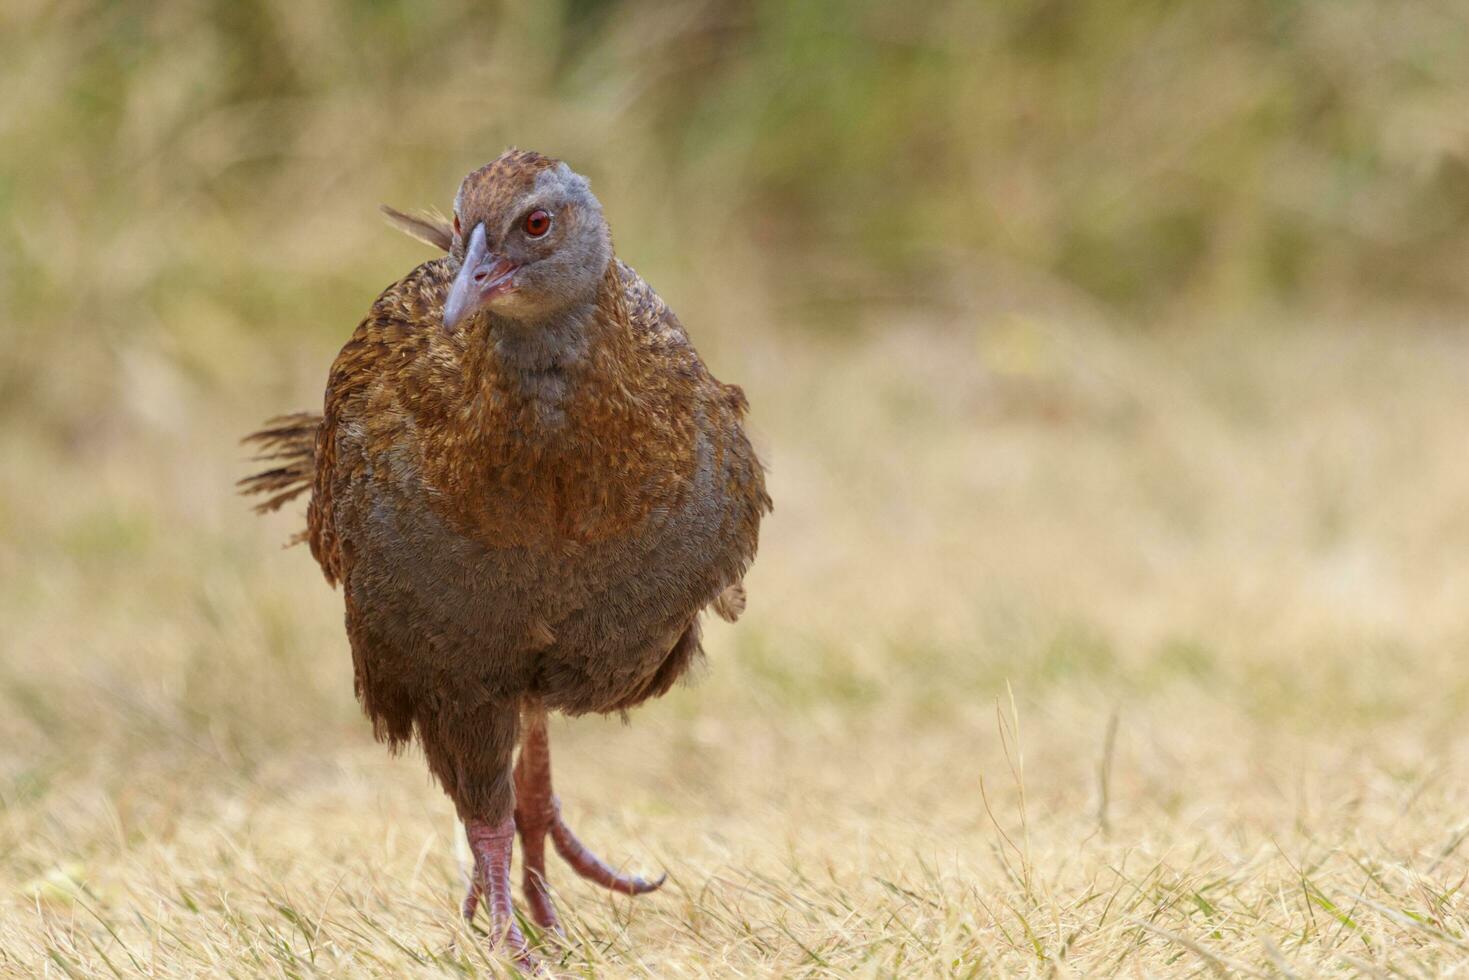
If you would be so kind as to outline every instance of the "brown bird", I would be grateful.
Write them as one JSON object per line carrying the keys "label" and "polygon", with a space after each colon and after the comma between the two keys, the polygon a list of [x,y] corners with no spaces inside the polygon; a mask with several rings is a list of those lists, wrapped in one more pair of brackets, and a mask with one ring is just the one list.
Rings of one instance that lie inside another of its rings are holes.
{"label": "brown bird", "polygon": [[663,883],[619,874],[585,848],[565,824],[551,785],[546,713],[620,712],[664,693],[701,655],[699,615],[707,608],[732,621],[744,609],[743,577],[756,553],[760,520],[770,507],[761,466],[742,428],[746,396],[710,375],[673,312],[635,272],[616,258],[602,210],[587,181],[558,160],[514,149],[463,179],[451,223],[390,213],[405,229],[449,253],[419,266],[381,294],[331,366],[322,414],[281,416],[248,438],[274,466],[242,481],[243,492],[269,494],[257,510],[270,511],[310,490],[305,539],[329,582],[342,586],[358,698],[379,739],[398,749],[415,737],[464,824],[476,865],[463,913],[471,919],[482,898],[490,910],[493,938],[524,964],[534,962],[512,910],[510,870],[514,837],[521,838],[524,898],[532,920],[549,932],[559,929],[546,881],[545,837],[578,874],[625,895],[651,891]]}

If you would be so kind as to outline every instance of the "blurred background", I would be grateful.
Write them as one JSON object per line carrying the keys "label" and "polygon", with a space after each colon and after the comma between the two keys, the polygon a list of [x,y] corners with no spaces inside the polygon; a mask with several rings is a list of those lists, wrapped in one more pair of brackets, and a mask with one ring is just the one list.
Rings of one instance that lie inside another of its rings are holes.
{"label": "blurred background", "polygon": [[[1454,4],[1220,2],[916,3],[557,3],[522,5],[378,3],[85,4],[16,1],[4,13],[1,298],[14,336],[4,368],[5,407],[77,429],[116,413],[129,357],[168,366],[182,384],[214,384],[275,366],[212,356],[221,341],[275,355],[272,344],[341,338],[374,290],[404,271],[406,246],[380,230],[375,202],[446,207],[461,175],[513,142],[561,155],[591,176],[613,215],[620,251],[656,272],[668,291],[712,303],[732,295],[765,315],[755,324],[854,339],[893,312],[951,319],[958,308],[1070,301],[1135,330],[1175,329],[1203,318],[1304,308],[1335,313],[1388,303],[1453,315],[1468,295],[1469,212],[1468,14]],[[35,365],[60,349],[91,376],[87,395]],[[724,339],[725,318],[706,327]]]}
{"label": "blurred background", "polygon": [[[711,627],[708,676],[620,725],[587,720],[558,729],[562,794],[606,852],[674,870],[678,900],[615,906],[587,891],[588,968],[670,975],[997,967],[1202,964],[1198,950],[1262,968],[1340,969],[1342,943],[1371,966],[1410,950],[1430,973],[1464,956],[1452,888],[1469,768],[1459,719],[1469,703],[1469,465],[1463,421],[1469,333],[1469,7],[1342,0],[1038,0],[1028,3],[570,0],[535,4],[6,1],[0,16],[0,903],[0,965],[195,972],[246,954],[261,968],[376,972],[434,969],[454,924],[449,809],[414,761],[387,760],[356,713],[339,607],[302,550],[279,551],[301,515],[254,519],[231,488],[250,469],[237,439],[269,414],[319,406],[327,366],[377,292],[431,254],[383,224],[375,205],[449,208],[460,177],[513,144],[563,158],[593,181],[620,252],[679,312],[716,375],[745,385],[776,500],[739,628]],[[1131,883],[1126,909],[1166,933],[1112,921],[1087,896],[1111,884]],[[310,907],[315,932],[280,911]]]}

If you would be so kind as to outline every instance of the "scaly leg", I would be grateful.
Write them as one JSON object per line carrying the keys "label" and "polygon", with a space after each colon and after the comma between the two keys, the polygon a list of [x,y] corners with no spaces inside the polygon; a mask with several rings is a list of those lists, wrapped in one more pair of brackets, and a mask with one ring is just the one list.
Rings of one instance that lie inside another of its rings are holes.
{"label": "scaly leg", "polygon": [[538,702],[528,702],[524,711],[521,750],[514,772],[516,798],[515,825],[521,839],[524,870],[523,889],[532,918],[545,929],[559,932],[560,926],[548,889],[545,865],[545,837],[549,834],[559,855],[582,877],[622,894],[635,895],[653,891],[664,883],[666,875],[652,881],[620,874],[594,855],[569,829],[560,815],[560,804],[552,789],[549,746],[544,707]]}
{"label": "scaly leg", "polygon": [[526,971],[535,971],[537,967],[526,939],[515,920],[510,879],[511,859],[516,830],[514,818],[508,817],[497,824],[472,819],[466,823],[466,834],[475,861],[474,875],[462,909],[466,920],[472,920],[481,897],[485,897],[491,919],[491,944],[502,945]]}

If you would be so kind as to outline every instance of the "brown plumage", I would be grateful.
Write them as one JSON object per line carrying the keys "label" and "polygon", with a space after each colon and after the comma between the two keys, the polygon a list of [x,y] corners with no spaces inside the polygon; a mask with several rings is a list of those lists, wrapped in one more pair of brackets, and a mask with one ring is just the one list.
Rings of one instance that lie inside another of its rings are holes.
{"label": "brown plumage", "polygon": [[[638,275],[614,257],[601,209],[584,180],[558,161],[514,149],[464,179],[452,223],[385,210],[398,226],[449,254],[421,265],[379,297],[331,367],[322,415],[283,415],[249,438],[272,467],[241,482],[270,511],[310,490],[305,538],[330,583],[342,585],[359,698],[379,738],[396,747],[415,737],[465,823],[478,866],[465,914],[485,896],[499,936],[523,959],[528,953],[510,911],[508,865],[513,832],[521,833],[529,911],[546,928],[556,926],[543,874],[546,834],[579,873],[633,894],[657,885],[617,875],[586,851],[561,821],[550,786],[544,712],[620,712],[665,692],[701,653],[698,616],[706,607],[732,621],[744,608],[743,576],[755,554],[760,520],[770,506],[760,465],[743,431],[745,395],[708,373],[676,316]],[[519,765],[511,756],[523,736]]]}

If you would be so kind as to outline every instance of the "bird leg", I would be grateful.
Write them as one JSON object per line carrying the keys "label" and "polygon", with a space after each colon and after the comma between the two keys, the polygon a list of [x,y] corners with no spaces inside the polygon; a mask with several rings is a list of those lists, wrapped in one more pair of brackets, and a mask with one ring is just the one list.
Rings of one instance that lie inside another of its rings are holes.
{"label": "bird leg", "polygon": [[491,939],[493,944],[502,945],[524,969],[531,970],[536,966],[527,942],[515,919],[510,880],[511,859],[516,830],[514,818],[509,817],[497,823],[479,820],[466,821],[466,834],[474,859],[474,873],[463,907],[465,920],[472,920],[481,898],[485,898],[491,917]]}
{"label": "bird leg", "polygon": [[514,818],[521,839],[523,863],[523,889],[532,918],[544,929],[560,932],[560,925],[549,893],[545,867],[545,837],[549,834],[557,852],[580,876],[621,894],[636,895],[653,891],[664,883],[666,875],[652,881],[618,873],[589,850],[566,825],[560,814],[560,803],[552,789],[549,747],[545,709],[538,702],[527,705],[524,715],[521,750],[514,772],[516,804]]}

